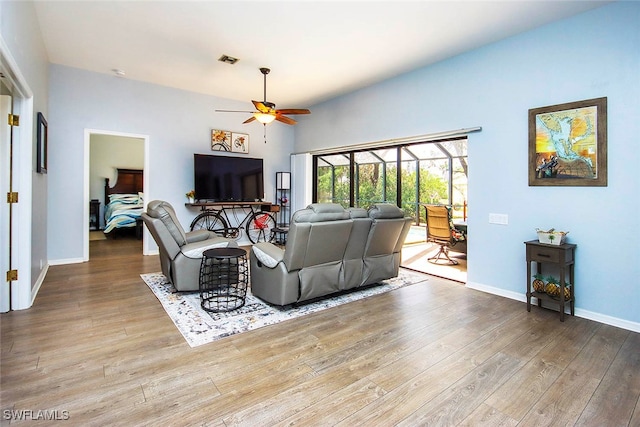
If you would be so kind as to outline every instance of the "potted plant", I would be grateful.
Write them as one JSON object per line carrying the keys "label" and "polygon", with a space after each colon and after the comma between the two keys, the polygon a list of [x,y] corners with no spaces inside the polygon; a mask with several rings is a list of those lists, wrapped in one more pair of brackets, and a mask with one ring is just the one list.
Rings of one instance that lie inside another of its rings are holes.
{"label": "potted plant", "polygon": [[533,284],[534,291],[542,293],[546,292],[545,291],[545,287],[544,276],[541,274],[536,274],[533,281],[532,286]]}
{"label": "potted plant", "polygon": [[189,203],[193,204],[195,201],[195,192],[194,190],[190,190],[190,191],[186,193],[186,197],[188,198],[189,202]]}

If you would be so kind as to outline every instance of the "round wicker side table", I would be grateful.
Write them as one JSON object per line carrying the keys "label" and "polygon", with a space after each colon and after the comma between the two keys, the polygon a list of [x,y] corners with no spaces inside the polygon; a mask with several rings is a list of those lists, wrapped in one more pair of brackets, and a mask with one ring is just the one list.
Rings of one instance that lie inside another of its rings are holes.
{"label": "round wicker side table", "polygon": [[246,251],[239,248],[215,248],[204,251],[200,269],[199,284],[201,307],[205,310],[211,312],[225,312],[235,310],[243,306],[245,302],[248,285],[248,272]]}

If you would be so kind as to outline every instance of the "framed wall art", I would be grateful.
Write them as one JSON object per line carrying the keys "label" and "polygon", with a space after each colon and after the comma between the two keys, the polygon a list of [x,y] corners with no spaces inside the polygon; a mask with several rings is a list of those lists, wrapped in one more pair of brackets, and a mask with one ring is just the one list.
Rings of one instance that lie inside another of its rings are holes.
{"label": "framed wall art", "polygon": [[599,98],[530,109],[528,118],[529,128],[529,186],[607,186],[607,97]]}
{"label": "framed wall art", "polygon": [[37,143],[36,141],[37,149],[37,161],[36,170],[38,173],[45,174],[47,173],[48,161],[48,125],[46,120],[41,112],[38,112],[37,117]]}
{"label": "framed wall art", "polygon": [[248,154],[249,152],[249,135],[240,133],[231,133],[231,151],[234,152]]}
{"label": "framed wall art", "polygon": [[211,151],[230,151],[231,147],[230,145],[231,141],[231,133],[230,131],[211,129]]}

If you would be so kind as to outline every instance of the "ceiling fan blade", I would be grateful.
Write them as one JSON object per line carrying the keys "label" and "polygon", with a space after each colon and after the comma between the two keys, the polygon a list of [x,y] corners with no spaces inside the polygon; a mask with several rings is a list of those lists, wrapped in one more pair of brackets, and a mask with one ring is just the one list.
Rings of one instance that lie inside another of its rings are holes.
{"label": "ceiling fan blade", "polygon": [[259,101],[252,100],[252,102],[258,111],[262,112],[263,113],[268,113],[272,110],[264,103]]}
{"label": "ceiling fan blade", "polygon": [[253,112],[254,111],[238,110],[215,110],[215,112],[229,112],[244,113],[248,113],[252,114]]}
{"label": "ceiling fan blade", "polygon": [[276,116],[275,120],[276,120],[289,125],[295,125],[297,122],[295,120],[288,117],[284,116],[280,114],[276,114]]}
{"label": "ceiling fan blade", "polygon": [[251,116],[251,117],[243,122],[243,124],[246,124],[251,122],[255,120],[256,120],[254,116]]}
{"label": "ceiling fan blade", "polygon": [[310,110],[306,109],[280,109],[282,110],[277,110],[277,113],[280,114],[310,114]]}

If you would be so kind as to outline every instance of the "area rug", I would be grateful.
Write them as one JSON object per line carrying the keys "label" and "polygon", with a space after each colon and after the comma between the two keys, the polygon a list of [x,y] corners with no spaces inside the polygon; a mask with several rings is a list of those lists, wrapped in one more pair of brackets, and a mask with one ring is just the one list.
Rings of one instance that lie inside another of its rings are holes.
{"label": "area rug", "polygon": [[395,278],[383,281],[380,285],[295,307],[288,306],[284,307],[273,306],[266,303],[254,296],[248,290],[245,305],[239,309],[226,313],[208,313],[200,307],[199,293],[174,293],[173,288],[162,273],[141,274],[141,277],[158,299],[173,322],[191,347],[199,346],[232,335],[252,330],[303,316],[340,305],[387,292],[427,280],[427,276],[401,269],[399,276]]}

